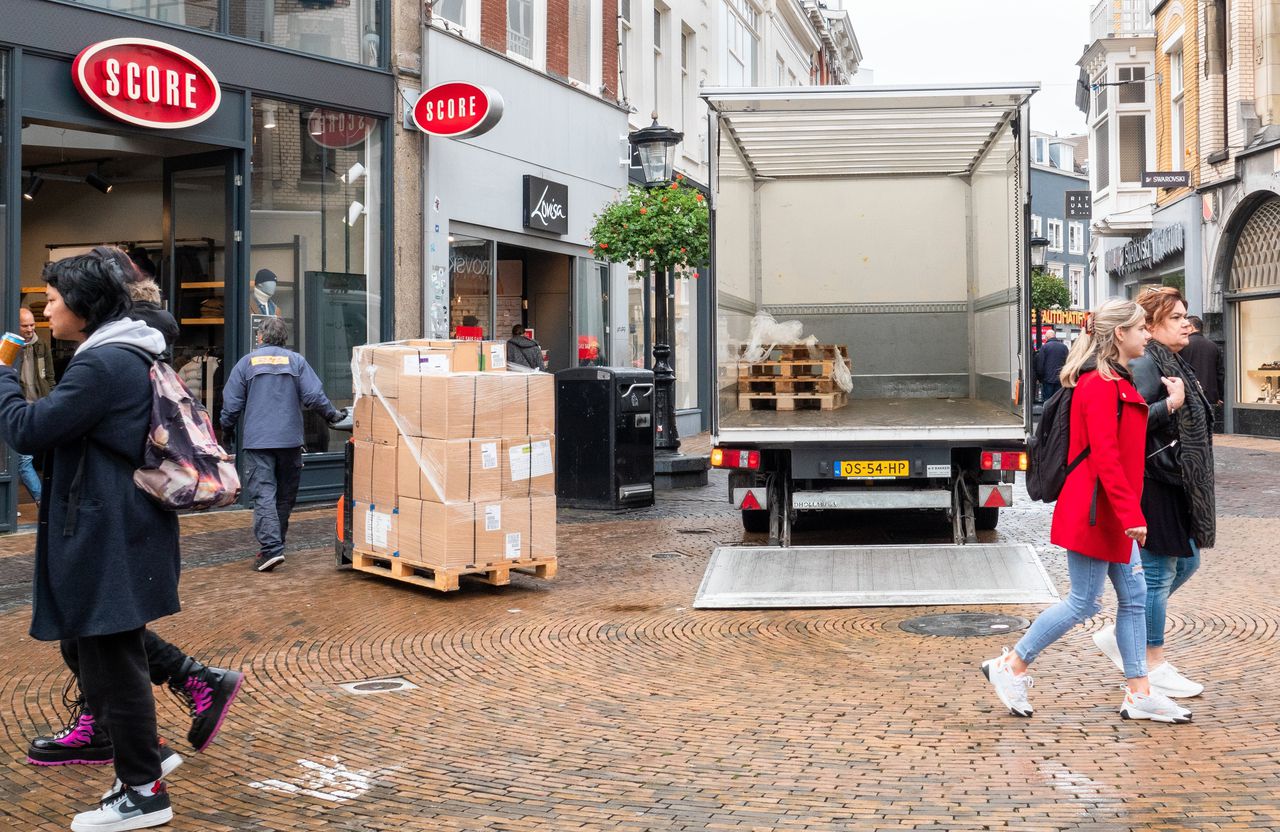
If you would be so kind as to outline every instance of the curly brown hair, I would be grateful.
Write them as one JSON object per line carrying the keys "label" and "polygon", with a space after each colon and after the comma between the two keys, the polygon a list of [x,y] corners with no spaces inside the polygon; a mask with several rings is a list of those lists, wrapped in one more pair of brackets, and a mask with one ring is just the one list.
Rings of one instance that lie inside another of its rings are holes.
{"label": "curly brown hair", "polygon": [[1149,286],[1141,292],[1135,300],[1142,308],[1146,315],[1146,322],[1149,328],[1156,327],[1172,315],[1178,303],[1182,303],[1185,308],[1185,300],[1179,289],[1169,286]]}

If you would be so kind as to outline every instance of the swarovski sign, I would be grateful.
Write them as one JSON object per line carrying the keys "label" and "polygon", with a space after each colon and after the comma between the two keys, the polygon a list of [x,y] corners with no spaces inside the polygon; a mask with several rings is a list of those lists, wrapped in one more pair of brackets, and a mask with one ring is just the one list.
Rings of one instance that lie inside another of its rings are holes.
{"label": "swarovski sign", "polygon": [[568,189],[566,185],[526,174],[524,178],[524,228],[564,235],[568,233]]}
{"label": "swarovski sign", "polygon": [[1109,250],[1106,254],[1105,263],[1106,270],[1110,273],[1122,276],[1149,268],[1160,263],[1172,255],[1184,250],[1185,240],[1184,229],[1181,224],[1173,224],[1153,231],[1140,240],[1132,241],[1122,247]]}

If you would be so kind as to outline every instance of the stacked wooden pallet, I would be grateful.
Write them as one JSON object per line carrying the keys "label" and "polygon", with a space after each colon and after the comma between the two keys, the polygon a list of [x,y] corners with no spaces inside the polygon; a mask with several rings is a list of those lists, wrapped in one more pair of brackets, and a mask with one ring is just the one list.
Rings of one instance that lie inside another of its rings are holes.
{"label": "stacked wooden pallet", "polygon": [[848,359],[846,346],[789,344],[775,346],[762,361],[753,362],[739,361],[738,397],[739,410],[768,410],[789,411],[806,409],[833,410],[847,405],[848,395],[835,384],[834,375],[837,363]]}

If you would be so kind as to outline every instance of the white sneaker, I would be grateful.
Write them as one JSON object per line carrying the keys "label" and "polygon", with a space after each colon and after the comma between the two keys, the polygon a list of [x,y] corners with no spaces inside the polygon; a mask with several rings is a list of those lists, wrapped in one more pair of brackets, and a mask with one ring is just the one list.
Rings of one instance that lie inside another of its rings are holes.
{"label": "white sneaker", "polygon": [[1115,624],[1108,624],[1093,634],[1092,638],[1096,646],[1123,672],[1124,665],[1115,634]]}
{"label": "white sneaker", "polygon": [[1189,679],[1180,674],[1170,662],[1166,661],[1150,670],[1148,678],[1152,688],[1171,698],[1190,698],[1198,696],[1203,692],[1204,686]]}
{"label": "white sneaker", "polygon": [[1120,710],[1121,718],[1137,720],[1145,719],[1159,722],[1180,724],[1192,722],[1192,716],[1190,711],[1178,705],[1162,693],[1153,689],[1149,695],[1136,694],[1126,687],[1124,701]]}
{"label": "white sneaker", "polygon": [[[166,744],[160,747],[162,779],[166,778],[183,763],[183,758],[175,751]],[[121,781],[116,778],[111,789],[103,793],[101,800],[106,801],[123,788]]]}
{"label": "white sneaker", "polygon": [[146,795],[130,786],[114,793],[101,803],[98,809],[76,815],[71,824],[71,832],[123,832],[163,825],[172,820],[173,814],[167,789],[162,779],[146,790]]}
{"label": "white sneaker", "polygon": [[982,663],[981,668],[984,675],[990,682],[1000,700],[1014,716],[1029,717],[1035,712],[1028,700],[1028,691],[1035,684],[1029,672],[1017,676],[1009,667],[1010,653],[1008,648],[1003,648],[1001,656]]}

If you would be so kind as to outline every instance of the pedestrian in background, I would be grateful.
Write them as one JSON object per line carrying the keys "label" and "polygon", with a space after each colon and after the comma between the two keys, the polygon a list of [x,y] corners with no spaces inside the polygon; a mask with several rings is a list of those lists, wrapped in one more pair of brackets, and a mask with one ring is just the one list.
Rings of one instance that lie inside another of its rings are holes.
{"label": "pedestrian in background", "polygon": [[332,425],[342,420],[345,414],[335,408],[325,394],[320,380],[303,356],[284,347],[288,339],[287,323],[277,317],[263,319],[259,329],[259,347],[240,359],[233,369],[223,391],[222,428],[229,433],[243,420],[241,443],[245,490],[253,504],[255,536],[261,549],[253,562],[255,571],[268,572],[283,563],[289,516],[296,501],[302,466],[303,408],[317,411]]}
{"label": "pedestrian in background", "polygon": [[[1185,677],[1164,656],[1168,600],[1199,568],[1202,549],[1213,547],[1217,535],[1212,440],[1213,409],[1194,372],[1179,356],[1187,347],[1192,329],[1180,291],[1172,287],[1160,287],[1143,292],[1138,299],[1152,337],[1143,355],[1128,364],[1136,387],[1149,406],[1146,442],[1146,462],[1141,504],[1151,530],[1140,552],[1146,580],[1146,656],[1152,687],[1170,697],[1197,697],[1204,686]],[[1095,644],[1115,662],[1122,665],[1114,627],[1108,626],[1094,634]]]}
{"label": "pedestrian in background", "polygon": [[[30,308],[22,307],[19,311],[19,333],[25,343],[19,358],[18,369],[23,394],[27,402],[34,402],[45,397],[53,388],[55,381],[52,351],[48,341],[39,337],[34,314]],[[41,480],[35,469],[33,454],[19,454],[19,476],[38,507],[42,497]]]}
{"label": "pedestrian in background", "polygon": [[1046,402],[1063,387],[1059,377],[1068,355],[1069,349],[1066,344],[1057,338],[1055,331],[1049,330],[1045,335],[1045,339],[1034,358],[1033,366],[1041,391],[1041,401]]}
{"label": "pedestrian in background", "polygon": [[60,382],[44,399],[27,403],[15,371],[0,367],[0,438],[21,453],[46,452],[48,457],[36,547],[31,635],[40,640],[76,639],[80,681],[88,707],[104,722],[113,747],[118,786],[93,811],[77,814],[71,830],[137,829],[168,823],[173,814],[162,772],[153,693],[148,673],[144,633],[149,622],[179,611],[179,528],[176,514],[161,507],[133,484],[133,472],[143,465],[153,401],[149,357],[163,353],[164,337],[143,323],[131,319],[125,272],[114,260],[93,252],[47,264],[44,273],[52,337],[79,345]]}
{"label": "pedestrian in background", "polygon": [[1099,599],[1109,578],[1118,598],[1117,632],[1127,685],[1120,713],[1123,718],[1186,723],[1192,715],[1150,686],[1145,661],[1145,612],[1146,588],[1137,547],[1145,543],[1149,529],[1140,505],[1148,407],[1132,383],[1127,363],[1141,356],[1149,338],[1144,311],[1132,301],[1112,299],[1086,318],[1085,330],[1072,349],[1061,375],[1063,385],[1074,389],[1070,410],[1069,460],[1077,459],[1087,447],[1091,451],[1067,478],[1055,506],[1050,541],[1066,549],[1070,588],[1068,597],[1040,615],[1012,650],[982,663],[982,669],[1002,703],[1016,716],[1027,717],[1034,713],[1027,694],[1033,682],[1028,669],[1043,650],[1101,609]]}
{"label": "pedestrian in background", "polygon": [[545,366],[540,345],[534,340],[525,335],[524,327],[517,324],[512,327],[512,333],[506,344],[507,364],[535,370],[544,370]]}
{"label": "pedestrian in background", "polygon": [[1203,320],[1197,316],[1188,316],[1187,320],[1191,324],[1193,331],[1189,337],[1188,342],[1179,355],[1193,370],[1209,402],[1216,407],[1222,404],[1225,390],[1225,372],[1221,349],[1203,334]]}

